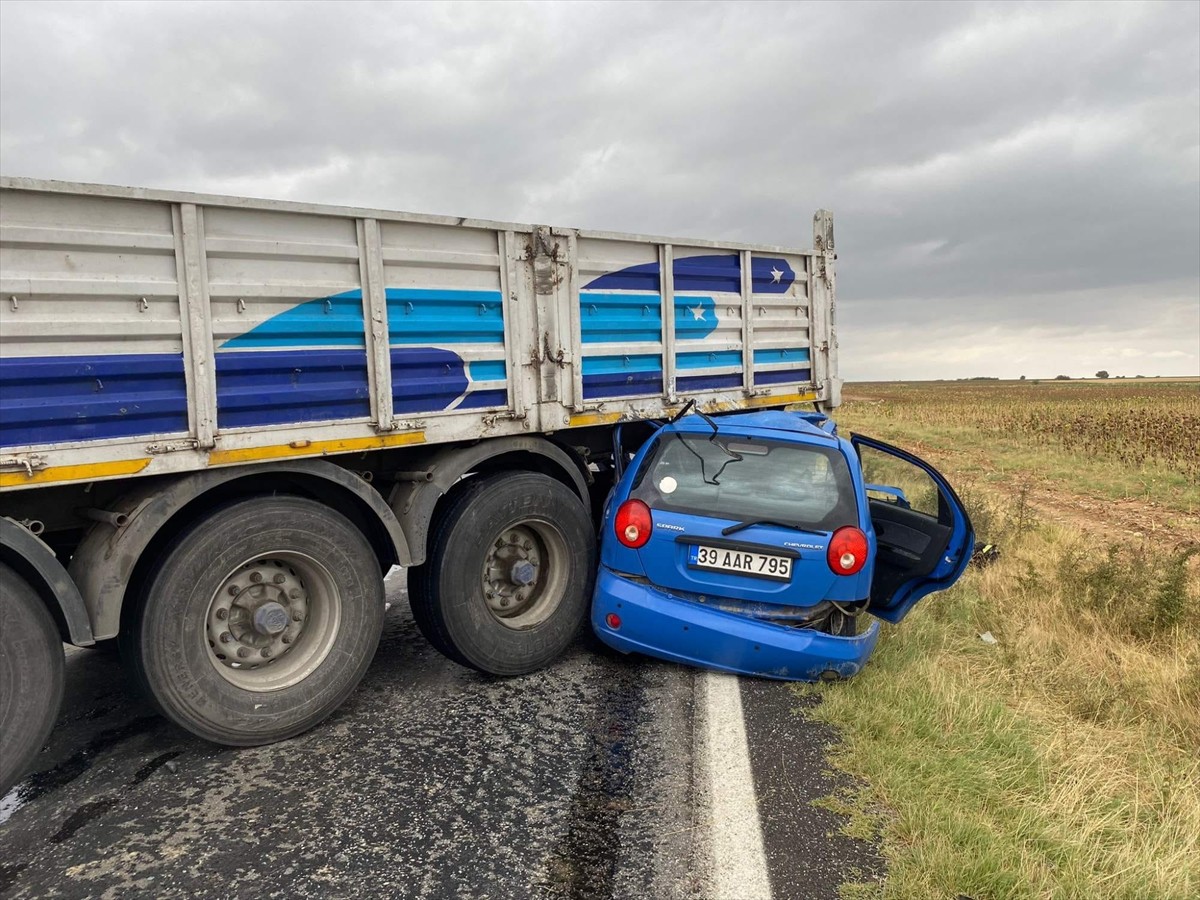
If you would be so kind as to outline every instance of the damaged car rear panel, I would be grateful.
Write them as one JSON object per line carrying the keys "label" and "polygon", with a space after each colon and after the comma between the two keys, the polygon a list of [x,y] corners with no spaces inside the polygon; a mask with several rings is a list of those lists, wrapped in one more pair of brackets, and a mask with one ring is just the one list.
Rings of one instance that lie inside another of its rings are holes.
{"label": "damaged car rear panel", "polygon": [[[620,478],[605,509],[600,570],[593,601],[593,625],[600,638],[614,648],[731,672],[794,680],[847,677],[859,672],[878,642],[878,624],[860,627],[860,618],[869,611],[896,622],[924,595],[951,585],[965,566],[973,538],[965,510],[942,477],[917,458],[865,438],[872,453],[886,454],[885,472],[905,486],[867,483],[857,446],[838,437],[833,423],[821,414],[771,411],[714,418],[691,416],[663,427],[637,452]],[[925,479],[924,509],[913,509],[907,495]]]}

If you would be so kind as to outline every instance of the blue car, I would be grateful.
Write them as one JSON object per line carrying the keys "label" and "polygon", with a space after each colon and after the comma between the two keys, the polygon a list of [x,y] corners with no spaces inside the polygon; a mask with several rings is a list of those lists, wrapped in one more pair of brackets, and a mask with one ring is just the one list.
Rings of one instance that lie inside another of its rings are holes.
{"label": "blue car", "polygon": [[600,566],[593,599],[592,625],[601,640],[615,649],[728,672],[791,680],[846,679],[861,670],[878,641],[879,623],[864,624],[870,616],[898,623],[922,598],[955,584],[970,560],[975,538],[968,514],[951,486],[932,466],[902,450],[862,436],[839,438],[834,421],[819,413],[764,411],[719,416],[688,415],[657,428],[631,457],[615,437],[616,483],[604,507]]}

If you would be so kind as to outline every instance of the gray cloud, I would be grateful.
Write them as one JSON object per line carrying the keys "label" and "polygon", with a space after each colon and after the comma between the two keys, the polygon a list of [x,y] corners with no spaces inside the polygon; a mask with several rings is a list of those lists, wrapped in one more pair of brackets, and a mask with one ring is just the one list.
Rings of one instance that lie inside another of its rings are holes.
{"label": "gray cloud", "polygon": [[0,159],[4,173],[247,194],[623,230],[809,245],[811,210],[832,207],[838,227],[843,367],[848,377],[954,377],[974,374],[1200,373],[1200,5],[1180,3],[1094,4],[436,4],[71,4],[10,2],[0,4]]}

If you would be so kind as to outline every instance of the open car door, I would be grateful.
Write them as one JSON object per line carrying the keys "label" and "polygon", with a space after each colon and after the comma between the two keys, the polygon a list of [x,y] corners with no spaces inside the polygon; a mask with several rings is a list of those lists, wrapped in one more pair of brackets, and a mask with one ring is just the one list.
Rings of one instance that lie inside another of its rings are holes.
{"label": "open car door", "polygon": [[969,564],[974,544],[974,533],[965,507],[944,477],[928,463],[894,446],[858,434],[850,438],[861,464],[868,497],[870,516],[876,537],[877,547],[868,609],[873,615],[894,623],[900,621],[917,602],[929,594],[952,586]]}

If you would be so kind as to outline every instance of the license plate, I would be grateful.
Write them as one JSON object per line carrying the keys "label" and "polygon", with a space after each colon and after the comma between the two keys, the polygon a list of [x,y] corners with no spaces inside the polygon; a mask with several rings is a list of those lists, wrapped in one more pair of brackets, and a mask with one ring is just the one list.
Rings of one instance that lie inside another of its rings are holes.
{"label": "license plate", "polygon": [[791,576],[792,559],[787,557],[701,545],[688,545],[688,563],[691,567],[780,580],[790,580]]}

